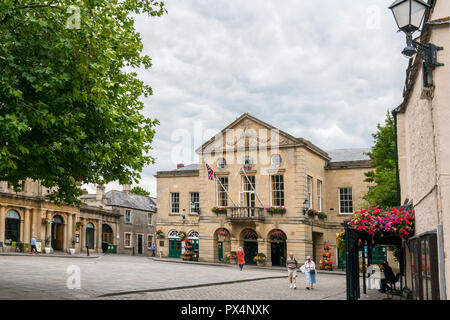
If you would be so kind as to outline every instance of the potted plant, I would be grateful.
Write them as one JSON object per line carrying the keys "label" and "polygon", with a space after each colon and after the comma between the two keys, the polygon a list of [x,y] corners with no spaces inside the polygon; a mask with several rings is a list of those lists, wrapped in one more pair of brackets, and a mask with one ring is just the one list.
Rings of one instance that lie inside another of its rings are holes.
{"label": "potted plant", "polygon": [[313,209],[309,209],[307,212],[307,215],[311,218],[316,218],[319,214],[317,210]]}
{"label": "potted plant", "polygon": [[162,230],[158,229],[156,232],[156,237],[159,238],[163,238],[164,236],[164,234]]}
{"label": "potted plant", "polygon": [[76,248],[75,250],[76,239],[74,238],[71,239],[72,248],[69,249],[69,251],[71,255],[75,254]]}
{"label": "potted plant", "polygon": [[257,266],[264,266],[266,261],[266,257],[264,253],[258,253],[254,258],[254,260],[257,264]]}
{"label": "potted plant", "polygon": [[46,254],[50,254],[51,250],[51,249],[50,245],[49,247],[51,239],[50,237],[46,237],[44,240],[45,247],[44,249]]}
{"label": "potted plant", "polygon": [[226,255],[226,257],[227,261],[231,264],[237,264],[237,253],[234,251],[232,251]]}
{"label": "potted plant", "polygon": [[184,248],[185,250],[183,254],[182,255],[182,260],[193,260],[194,253],[192,249],[193,249],[193,246],[190,240],[188,239],[184,240],[185,243]]}

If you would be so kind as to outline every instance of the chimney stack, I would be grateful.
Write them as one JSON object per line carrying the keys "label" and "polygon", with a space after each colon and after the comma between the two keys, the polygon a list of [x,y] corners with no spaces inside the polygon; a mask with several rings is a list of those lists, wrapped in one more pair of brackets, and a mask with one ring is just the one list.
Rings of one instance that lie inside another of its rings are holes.
{"label": "chimney stack", "polygon": [[183,163],[179,163],[178,165],[177,163],[177,169],[183,168],[184,166],[184,164]]}
{"label": "chimney stack", "polygon": [[96,200],[103,200],[103,199],[105,192],[105,186],[103,185],[97,185],[96,192]]}
{"label": "chimney stack", "polygon": [[83,194],[89,194],[88,190],[85,188],[81,191],[83,191]]}
{"label": "chimney stack", "polygon": [[122,185],[123,191],[124,193],[129,194],[131,193],[131,185],[129,184],[124,184]]}

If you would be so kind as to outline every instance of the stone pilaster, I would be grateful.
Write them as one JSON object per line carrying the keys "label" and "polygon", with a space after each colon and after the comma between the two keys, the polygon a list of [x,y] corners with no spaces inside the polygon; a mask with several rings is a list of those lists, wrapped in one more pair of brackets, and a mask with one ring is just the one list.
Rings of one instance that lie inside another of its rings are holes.
{"label": "stone pilaster", "polygon": [[98,220],[97,233],[97,239],[96,244],[97,242],[96,249],[97,247],[97,252],[102,252],[102,229],[103,221],[101,216]]}
{"label": "stone pilaster", "polygon": [[23,241],[24,243],[28,243],[29,245],[31,238],[30,239],[31,224],[31,212],[30,214],[31,209],[27,208],[26,207],[24,214],[24,225],[23,232],[24,230]]}
{"label": "stone pilaster", "polygon": [[68,248],[72,248],[72,238],[75,238],[73,226],[73,220],[74,216],[72,213],[68,213],[67,216],[67,229],[66,227],[67,233],[67,245],[66,249],[68,252]]}
{"label": "stone pilaster", "polygon": [[0,206],[0,242],[4,242],[5,234],[5,221],[6,209],[4,206]]}

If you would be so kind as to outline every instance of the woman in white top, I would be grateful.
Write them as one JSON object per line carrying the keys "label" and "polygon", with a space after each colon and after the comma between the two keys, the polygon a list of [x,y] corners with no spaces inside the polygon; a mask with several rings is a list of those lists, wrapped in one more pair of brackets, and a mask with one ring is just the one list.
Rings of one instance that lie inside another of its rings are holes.
{"label": "woman in white top", "polygon": [[303,266],[299,269],[304,273],[306,273],[306,281],[307,285],[306,288],[307,290],[314,289],[313,286],[316,282],[316,271],[315,264],[312,260],[310,256],[307,256],[307,260]]}

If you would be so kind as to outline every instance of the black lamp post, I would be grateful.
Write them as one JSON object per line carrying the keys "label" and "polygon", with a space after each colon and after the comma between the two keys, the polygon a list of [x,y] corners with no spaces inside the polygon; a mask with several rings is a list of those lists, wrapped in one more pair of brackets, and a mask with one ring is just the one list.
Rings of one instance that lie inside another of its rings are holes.
{"label": "black lamp post", "polygon": [[[429,70],[437,66],[443,66],[443,64],[437,62],[437,51],[444,49],[432,44],[422,44],[412,38],[413,34],[420,29],[426,12],[431,6],[422,0],[397,0],[388,8],[392,11],[397,24],[400,30],[406,34],[406,39],[407,45],[402,52],[405,56],[409,58],[418,53],[424,61],[424,65],[426,68],[426,73],[429,74]],[[432,79],[425,79],[424,77],[426,87],[432,85]]]}
{"label": "black lamp post", "polygon": [[304,216],[310,207],[309,205],[309,201],[308,199],[304,199],[306,200],[303,203],[303,214]]}

